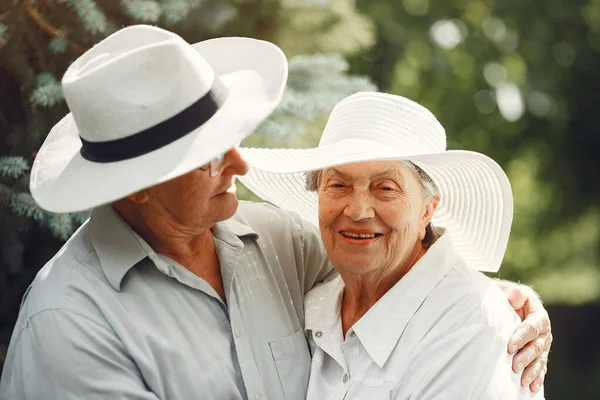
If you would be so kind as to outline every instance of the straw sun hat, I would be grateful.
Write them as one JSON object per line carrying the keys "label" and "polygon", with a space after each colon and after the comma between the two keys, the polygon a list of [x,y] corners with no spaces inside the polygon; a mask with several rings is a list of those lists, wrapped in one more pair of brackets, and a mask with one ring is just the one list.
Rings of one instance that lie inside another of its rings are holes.
{"label": "straw sun hat", "polygon": [[252,132],[279,104],[287,79],[287,61],[281,50],[273,44],[255,39],[233,37],[212,39],[191,45],[175,34],[153,26],[137,25],[119,30],[88,50],[69,67],[62,80],[62,88],[70,113],[54,126],[39,151],[33,165],[30,186],[33,197],[42,208],[59,213],[81,211],[119,199],[140,190],[182,175],[205,164],[233,147]]}
{"label": "straw sun hat", "polygon": [[250,173],[238,179],[260,197],[282,208],[294,211],[311,223],[318,224],[318,208],[317,193],[305,189],[305,173],[351,163],[380,160],[410,160],[426,172],[438,186],[441,200],[431,222],[436,226],[445,228],[452,241],[454,249],[471,267],[483,271],[497,272],[506,249],[513,215],[513,201],[509,181],[500,166],[490,158],[477,152],[446,150],[446,137],[444,128],[427,109],[406,98],[382,93],[363,92],[353,95],[340,102],[333,110],[317,148],[308,149],[261,149],[243,148],[242,153],[251,166]]}

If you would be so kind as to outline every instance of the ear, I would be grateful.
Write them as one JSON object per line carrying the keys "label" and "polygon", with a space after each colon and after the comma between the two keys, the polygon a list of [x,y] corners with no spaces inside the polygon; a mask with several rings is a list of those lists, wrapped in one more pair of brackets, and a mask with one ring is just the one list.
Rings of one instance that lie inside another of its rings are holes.
{"label": "ear", "polygon": [[433,196],[425,205],[421,223],[421,227],[419,237],[420,235],[420,241],[424,239],[426,235],[426,229],[429,224],[430,223],[435,211],[437,208],[440,200],[440,196]]}
{"label": "ear", "polygon": [[146,190],[142,190],[140,191],[132,194],[128,196],[127,195],[127,199],[133,202],[133,203],[140,204],[146,203],[150,197],[148,191]]}

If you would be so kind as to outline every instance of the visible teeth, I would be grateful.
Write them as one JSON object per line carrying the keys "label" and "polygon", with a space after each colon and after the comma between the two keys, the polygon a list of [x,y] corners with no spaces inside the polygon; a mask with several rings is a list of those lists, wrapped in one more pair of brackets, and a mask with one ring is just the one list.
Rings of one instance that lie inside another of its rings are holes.
{"label": "visible teeth", "polygon": [[377,235],[373,234],[360,233],[348,232],[342,231],[342,234],[347,237],[360,238],[373,238]]}

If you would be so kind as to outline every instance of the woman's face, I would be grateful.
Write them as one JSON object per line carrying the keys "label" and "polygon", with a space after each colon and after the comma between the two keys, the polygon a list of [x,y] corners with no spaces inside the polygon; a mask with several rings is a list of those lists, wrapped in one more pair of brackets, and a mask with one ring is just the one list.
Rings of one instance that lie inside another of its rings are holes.
{"label": "woman's face", "polygon": [[396,267],[410,268],[425,251],[421,243],[437,203],[437,199],[426,199],[420,181],[408,167],[396,161],[378,161],[344,165],[324,170],[319,183],[319,223],[323,241],[329,258],[339,272],[361,275],[368,272],[383,273]]}

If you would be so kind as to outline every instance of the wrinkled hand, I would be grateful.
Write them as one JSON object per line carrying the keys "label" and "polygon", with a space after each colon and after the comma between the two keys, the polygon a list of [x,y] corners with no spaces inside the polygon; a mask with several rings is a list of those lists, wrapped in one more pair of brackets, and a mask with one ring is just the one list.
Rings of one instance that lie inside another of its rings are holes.
{"label": "wrinkled hand", "polygon": [[519,350],[513,358],[513,372],[518,373],[525,368],[521,381],[522,386],[529,386],[532,391],[538,391],[542,386],[547,369],[548,357],[552,341],[551,326],[549,316],[537,294],[530,287],[506,281],[497,281],[499,285],[506,295],[509,301],[522,320],[521,324],[509,339],[508,346],[508,352],[512,354]]}

